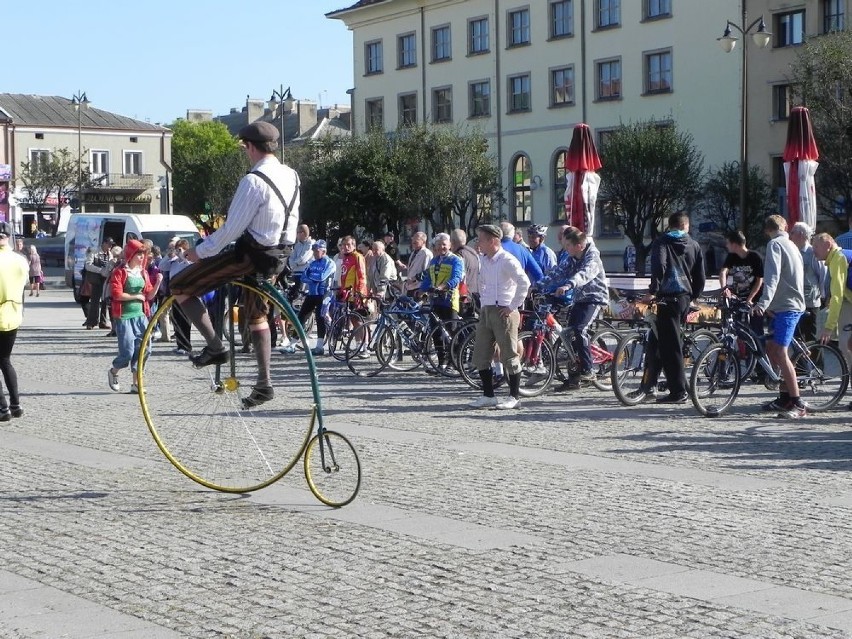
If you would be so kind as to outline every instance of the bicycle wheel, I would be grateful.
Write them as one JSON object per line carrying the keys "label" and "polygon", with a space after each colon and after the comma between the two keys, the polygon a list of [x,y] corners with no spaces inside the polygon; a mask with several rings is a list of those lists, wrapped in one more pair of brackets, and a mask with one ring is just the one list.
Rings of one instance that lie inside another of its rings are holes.
{"label": "bicycle wheel", "polygon": [[[526,397],[538,396],[548,389],[554,377],[555,365],[553,350],[545,335],[540,334],[536,336],[534,332],[526,331],[518,334],[518,340],[522,347],[521,366],[521,376],[519,390],[520,395]],[[539,338],[543,338],[539,345],[537,342]]]}
{"label": "bicycle wheel", "polygon": [[363,318],[359,315],[347,310],[343,312],[334,319],[328,330],[326,342],[329,354],[338,361],[344,362],[346,358],[346,347],[353,328],[363,322]]}
{"label": "bicycle wheel", "polygon": [[469,319],[462,319],[460,325],[453,335],[452,340],[450,345],[451,359],[453,367],[461,374],[461,367],[459,357],[462,345],[469,335],[474,333],[476,329],[477,320]]}
{"label": "bicycle wheel", "polygon": [[477,370],[473,363],[473,355],[475,347],[475,343],[476,330],[469,333],[458,349],[457,364],[461,378],[468,386],[480,391],[482,387],[480,378]]}
{"label": "bicycle wheel", "polygon": [[734,351],[730,348],[722,344],[716,344],[708,348],[699,356],[692,369],[688,391],[693,404],[702,415],[710,417],[717,417],[725,413],[733,404],[738,394],[741,383],[741,370]]}
{"label": "bicycle wheel", "polygon": [[838,349],[830,345],[817,343],[806,344],[806,351],[801,351],[793,355],[792,359],[802,400],[806,402],[810,408],[816,411],[826,410],[836,405],[845,393],[849,380],[848,368],[844,357]]}
{"label": "bicycle wheel", "polygon": [[395,350],[393,331],[373,320],[360,325],[352,331],[345,349],[347,366],[355,375],[363,377],[372,377],[380,373],[387,365],[387,358],[392,357]]}
{"label": "bicycle wheel", "polygon": [[615,350],[611,371],[611,386],[614,393],[619,402],[626,406],[633,406],[638,404],[644,399],[644,395],[640,393],[644,373],[645,355],[645,342],[644,335],[637,333],[632,333],[622,338]]}
{"label": "bicycle wheel", "polygon": [[[318,404],[315,375],[308,349],[286,358],[273,355],[269,366],[274,398],[252,409],[244,409],[243,402],[251,393],[257,378],[257,362],[255,354],[239,352],[233,339],[228,341],[230,360],[228,364],[195,368],[187,357],[173,354],[171,345],[153,341],[153,330],[160,318],[172,308],[175,298],[168,297],[153,316],[142,339],[141,352],[150,354],[139,362],[137,381],[143,416],[158,447],[177,469],[191,479],[209,488],[227,492],[246,492],[267,486],[286,474],[298,460],[310,434]],[[253,293],[291,319],[292,311],[253,285],[235,282],[224,289],[219,301],[230,311],[237,293]],[[226,319],[223,335],[239,334],[235,322],[238,312],[218,313],[210,316]]]}
{"label": "bicycle wheel", "polygon": [[304,471],[306,480],[311,491],[317,499],[328,506],[341,507],[351,502],[359,492],[361,480],[361,467],[359,458],[354,447],[346,437],[335,431],[323,430],[311,438],[305,450],[304,461]]}
{"label": "bicycle wheel", "polygon": [[596,377],[592,384],[599,390],[606,391],[612,390],[612,378],[611,373],[616,349],[623,335],[611,329],[605,329],[593,334],[590,345],[592,354],[593,371]]}
{"label": "bicycle wheel", "polygon": [[448,377],[457,377],[459,373],[453,362],[452,349],[453,336],[463,324],[465,320],[451,319],[442,321],[439,325],[433,326],[427,336],[423,355],[424,363],[441,375]]}

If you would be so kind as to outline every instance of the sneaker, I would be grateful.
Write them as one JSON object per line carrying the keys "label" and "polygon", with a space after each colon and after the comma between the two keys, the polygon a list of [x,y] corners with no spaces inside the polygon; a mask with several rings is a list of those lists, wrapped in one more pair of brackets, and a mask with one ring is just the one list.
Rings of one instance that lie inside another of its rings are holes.
{"label": "sneaker", "polygon": [[117,372],[114,373],[111,367],[108,371],[108,383],[109,387],[112,391],[116,392],[120,391],[120,385]]}
{"label": "sneaker", "polygon": [[181,348],[174,348],[172,352],[177,355],[182,356],[190,355],[193,351],[183,349]]}
{"label": "sneaker", "polygon": [[777,417],[783,419],[797,419],[806,417],[808,413],[806,408],[795,404],[791,403],[777,414]]}
{"label": "sneaker", "polygon": [[325,352],[324,347],[316,347],[311,349],[311,354],[314,356],[324,356]]}
{"label": "sneaker", "polygon": [[686,402],[689,398],[688,393],[683,392],[677,394],[671,393],[667,395],[660,397],[656,398],[656,403],[661,404],[678,404]]}
{"label": "sneaker", "polygon": [[[153,333],[152,338],[156,341],[160,341],[162,337],[162,335],[161,331],[157,330]],[[101,326],[101,328],[110,328],[107,326]]]}
{"label": "sneaker", "polygon": [[274,389],[271,387],[262,387],[254,386],[249,396],[242,399],[242,408],[247,409],[254,408],[274,399]]}
{"label": "sneaker", "polygon": [[776,412],[781,411],[786,409],[786,402],[782,401],[780,397],[774,399],[769,402],[765,403],[761,406],[761,410],[767,412]]}
{"label": "sneaker", "polygon": [[653,400],[653,394],[649,393],[642,389],[636,389],[638,390],[631,391],[626,394],[627,399],[639,402],[645,401],[650,395]]}
{"label": "sneaker", "polygon": [[595,373],[591,371],[586,371],[588,372],[583,372],[578,375],[577,379],[581,381],[588,382],[593,382],[597,380],[597,377]]}
{"label": "sneaker", "polygon": [[10,406],[10,410],[11,416],[15,418],[19,418],[23,416],[24,412],[22,408],[20,406],[16,406],[12,405],[14,406]]}
{"label": "sneaker", "polygon": [[205,346],[199,355],[191,358],[193,365],[197,368],[201,368],[209,365],[218,364],[224,364],[229,363],[230,355],[227,349],[218,352],[209,350],[209,347]]}
{"label": "sneaker", "polygon": [[[135,383],[131,383],[130,390],[130,394],[139,394],[139,390],[137,384]],[[145,393],[145,391],[142,392]]]}
{"label": "sneaker", "polygon": [[497,406],[499,402],[496,397],[479,396],[475,401],[469,403],[467,407],[476,409],[483,408],[493,408]]}
{"label": "sneaker", "polygon": [[11,418],[11,413],[7,410],[8,411],[0,412],[0,422],[6,422],[11,421],[12,417]]}
{"label": "sneaker", "polygon": [[495,408],[499,410],[509,410],[517,408],[520,406],[520,400],[511,396],[504,400],[498,403]]}
{"label": "sneaker", "polygon": [[290,345],[288,346],[282,347],[278,349],[278,352],[282,354],[294,354],[296,353],[296,349],[294,346]]}

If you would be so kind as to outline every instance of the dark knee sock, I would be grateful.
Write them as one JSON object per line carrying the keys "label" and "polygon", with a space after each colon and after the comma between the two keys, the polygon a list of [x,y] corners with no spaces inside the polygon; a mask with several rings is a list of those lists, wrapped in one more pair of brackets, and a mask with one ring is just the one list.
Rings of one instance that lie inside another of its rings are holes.
{"label": "dark knee sock", "polygon": [[213,327],[209,314],[202,300],[196,297],[190,297],[181,304],[181,308],[192,324],[199,332],[205,340],[210,349],[214,351],[222,351],[224,347],[220,337],[216,335],[216,331]]}
{"label": "dark knee sock", "polygon": [[508,374],[509,393],[512,397],[516,399],[520,399],[519,390],[521,374],[519,373]]}
{"label": "dark knee sock", "polygon": [[490,367],[486,369],[478,371],[482,384],[484,396],[489,397],[494,397],[493,376],[493,372]]}
{"label": "dark knee sock", "polygon": [[255,352],[258,368],[257,387],[271,387],[270,373],[271,355],[271,334],[269,328],[267,327],[261,330],[251,330],[251,341]]}

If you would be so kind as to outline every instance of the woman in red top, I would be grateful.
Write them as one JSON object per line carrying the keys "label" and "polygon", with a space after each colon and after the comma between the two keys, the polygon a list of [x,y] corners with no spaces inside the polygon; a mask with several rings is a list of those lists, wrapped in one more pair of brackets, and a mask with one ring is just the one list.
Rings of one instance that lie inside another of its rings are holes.
{"label": "woman in red top", "polygon": [[341,248],[342,263],[341,265],[340,288],[341,296],[348,296],[352,290],[363,295],[367,295],[366,272],[365,261],[363,255],[356,251],[356,241],[354,237],[350,236],[344,236]]}

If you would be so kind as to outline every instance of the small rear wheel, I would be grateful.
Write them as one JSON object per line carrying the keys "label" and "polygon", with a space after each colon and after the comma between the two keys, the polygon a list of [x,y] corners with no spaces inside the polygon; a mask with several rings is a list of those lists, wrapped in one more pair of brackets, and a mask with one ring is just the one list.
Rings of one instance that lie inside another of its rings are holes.
{"label": "small rear wheel", "polygon": [[304,470],[306,480],[311,491],[317,499],[328,506],[337,507],[345,506],[355,499],[359,491],[361,482],[361,467],[358,455],[354,447],[346,437],[336,431],[324,430],[311,438],[306,447],[304,457]]}

